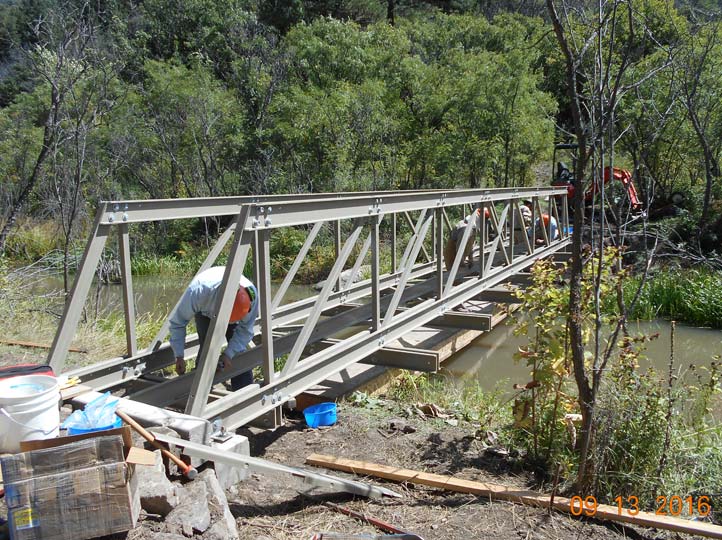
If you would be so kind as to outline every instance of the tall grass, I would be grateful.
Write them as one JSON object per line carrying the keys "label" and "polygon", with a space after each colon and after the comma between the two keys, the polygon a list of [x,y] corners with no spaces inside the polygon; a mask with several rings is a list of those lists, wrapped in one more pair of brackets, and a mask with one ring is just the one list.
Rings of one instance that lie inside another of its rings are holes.
{"label": "tall grass", "polygon": [[[638,319],[669,318],[692,325],[722,328],[722,273],[699,269],[664,269],[651,276],[644,285],[637,304],[630,316]],[[624,285],[624,294],[626,302],[630,303],[639,286],[640,278],[636,277],[626,281]]]}

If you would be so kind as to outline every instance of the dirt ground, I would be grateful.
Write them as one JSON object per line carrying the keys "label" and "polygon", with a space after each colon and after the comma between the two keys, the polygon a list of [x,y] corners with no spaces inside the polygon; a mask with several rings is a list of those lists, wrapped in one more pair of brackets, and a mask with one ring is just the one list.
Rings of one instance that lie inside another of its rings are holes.
{"label": "dirt ground", "polygon": [[[285,479],[275,479],[252,475],[248,481],[237,485],[228,493],[231,510],[236,517],[241,539],[310,539],[315,533],[330,532],[349,534],[382,534],[373,527],[325,507],[323,501],[330,501],[382,520],[425,539],[454,540],[481,538],[510,540],[545,539],[563,539],[608,540],[626,538],[643,539],[667,539],[679,536],[667,532],[578,519],[564,514],[503,502],[493,502],[474,496],[368,478],[369,482],[389,488],[401,494],[401,499],[372,500],[342,495],[302,495]],[[334,427],[318,430],[307,429],[301,417],[290,417],[286,426],[273,432],[247,433],[251,441],[251,454],[289,465],[302,466],[308,454],[319,453],[398,466],[475,480],[493,482],[516,487],[532,487],[532,477],[513,469],[504,453],[486,451],[469,426],[452,427],[439,420],[406,419],[407,423],[417,429],[414,433],[389,432],[389,411],[372,411],[343,404],[339,410],[339,421]],[[308,467],[313,470],[351,478],[343,473]]]}

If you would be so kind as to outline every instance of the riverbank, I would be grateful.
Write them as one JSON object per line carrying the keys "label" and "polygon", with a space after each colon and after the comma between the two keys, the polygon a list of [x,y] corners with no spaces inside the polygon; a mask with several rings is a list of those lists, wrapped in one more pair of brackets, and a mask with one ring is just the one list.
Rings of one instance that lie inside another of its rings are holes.
{"label": "riverbank", "polygon": [[[229,494],[230,507],[238,522],[241,539],[272,538],[278,540],[308,538],[319,532],[334,532],[348,534],[379,534],[373,527],[335,512],[322,503],[328,500],[382,520],[427,539],[464,540],[471,538],[492,538],[504,540],[516,540],[520,538],[620,540],[624,538],[679,539],[674,533],[573,517],[569,515],[420,486],[384,482],[375,478],[369,481],[394,489],[402,495],[401,500],[377,500],[355,499],[346,496],[328,497],[307,497],[298,494],[292,486],[282,485],[268,477],[252,476],[249,481],[235,486]],[[296,466],[303,466],[307,456],[316,453],[379,463],[471,480],[505,485],[511,488],[552,492],[553,480],[541,482],[523,463],[520,453],[503,445],[495,431],[479,430],[478,423],[453,416],[449,418],[434,418],[414,412],[412,402],[400,402],[388,395],[369,400],[358,396],[340,404],[338,423],[327,429],[309,430],[297,414],[288,419],[285,426],[274,432],[249,431],[252,455]]]}

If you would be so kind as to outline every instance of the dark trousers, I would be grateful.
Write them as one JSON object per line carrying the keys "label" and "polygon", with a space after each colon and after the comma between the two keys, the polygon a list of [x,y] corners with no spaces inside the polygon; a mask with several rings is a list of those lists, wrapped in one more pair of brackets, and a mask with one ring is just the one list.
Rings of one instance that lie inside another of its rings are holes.
{"label": "dark trousers", "polygon": [[[199,352],[202,348],[210,325],[211,319],[201,314],[195,314],[195,322],[199,340]],[[241,374],[231,378],[231,387],[234,391],[253,383],[253,377],[252,370],[249,370]],[[225,336],[227,341],[230,340],[236,328],[237,323],[233,323],[228,325]],[[198,366],[196,360],[196,368]]]}

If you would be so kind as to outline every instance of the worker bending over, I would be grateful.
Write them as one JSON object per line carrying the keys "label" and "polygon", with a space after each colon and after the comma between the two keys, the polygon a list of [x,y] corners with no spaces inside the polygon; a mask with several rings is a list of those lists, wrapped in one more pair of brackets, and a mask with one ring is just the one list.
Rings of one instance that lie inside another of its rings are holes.
{"label": "worker bending over", "polygon": [[[191,319],[195,319],[199,342],[199,353],[202,349],[214,312],[226,267],[220,266],[203,271],[193,279],[181,298],[177,308],[170,318],[170,344],[176,359],[176,370],[179,375],[186,372],[184,356],[186,328]],[[258,296],[256,288],[250,280],[241,275],[226,333],[227,346],[219,361],[219,367],[230,366],[230,360],[239,353],[245,351],[254,334],[253,329],[258,312]],[[231,388],[236,390],[254,382],[251,369],[231,379]],[[195,369],[204,366],[197,366],[197,359]]]}
{"label": "worker bending over", "polygon": [[[462,264],[464,259],[468,259],[468,267],[471,268],[473,260],[473,256],[472,252],[477,231],[480,229],[480,209],[476,209],[474,213],[468,216],[463,220],[459,221],[455,227],[453,228],[445,245],[443,255],[446,269],[450,270],[457,253],[461,247],[459,245],[463,239],[464,231],[473,215],[472,231],[465,246],[463,246],[464,252],[462,259]],[[489,209],[484,209],[488,233],[490,226],[489,219]]]}
{"label": "worker bending over", "polygon": [[[544,233],[540,230],[543,224],[544,229],[546,229],[549,236],[549,240],[552,241],[558,239],[559,235],[558,225],[557,221],[553,216],[549,216],[549,214],[543,213],[540,217],[536,218],[535,222],[536,234],[536,244],[540,245],[544,244]],[[531,240],[532,230],[530,227],[529,232],[530,238]],[[550,229],[550,222],[551,224],[551,234],[549,233]]]}

